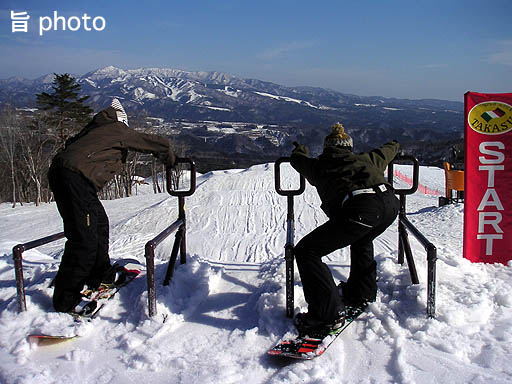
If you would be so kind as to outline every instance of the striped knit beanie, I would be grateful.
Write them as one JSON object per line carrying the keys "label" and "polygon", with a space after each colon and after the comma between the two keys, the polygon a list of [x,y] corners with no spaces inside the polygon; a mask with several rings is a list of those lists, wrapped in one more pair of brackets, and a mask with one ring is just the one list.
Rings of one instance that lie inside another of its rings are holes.
{"label": "striped knit beanie", "polygon": [[118,121],[123,123],[127,125],[128,127],[128,120],[127,115],[123,107],[117,98],[114,98],[111,103],[111,107],[115,109]]}
{"label": "striped knit beanie", "polygon": [[332,130],[330,134],[325,137],[324,142],[324,149],[328,147],[337,147],[348,148],[353,149],[353,141],[351,137],[346,133],[345,134],[344,128],[342,124],[338,122],[332,126]]}

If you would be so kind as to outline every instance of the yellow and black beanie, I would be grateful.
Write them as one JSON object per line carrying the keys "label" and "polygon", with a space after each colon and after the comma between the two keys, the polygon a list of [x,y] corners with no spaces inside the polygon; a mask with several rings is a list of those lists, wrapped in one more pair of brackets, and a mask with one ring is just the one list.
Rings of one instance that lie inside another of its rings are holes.
{"label": "yellow and black beanie", "polygon": [[351,137],[346,133],[342,124],[338,122],[332,126],[332,130],[330,134],[325,137],[324,142],[324,148],[331,147],[353,148],[353,141]]}

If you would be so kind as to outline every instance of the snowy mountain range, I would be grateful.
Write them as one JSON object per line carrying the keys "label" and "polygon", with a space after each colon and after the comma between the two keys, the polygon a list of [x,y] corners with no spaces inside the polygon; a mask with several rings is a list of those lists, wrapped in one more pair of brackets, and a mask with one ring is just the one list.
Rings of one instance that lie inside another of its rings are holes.
{"label": "snowy mountain range", "polygon": [[[194,72],[165,68],[145,68],[126,70],[109,66],[78,76],[74,75],[82,87],[83,93],[91,96],[91,104],[95,107],[105,107],[114,95],[120,97],[130,113],[143,110],[152,116],[168,119],[185,119],[193,121],[238,121],[268,124],[329,125],[339,120],[354,127],[377,128],[394,128],[409,129],[414,131],[427,129],[441,135],[462,130],[463,103],[430,99],[420,100],[410,100],[387,98],[374,96],[368,97],[346,94],[328,89],[308,87],[288,87],[254,79],[243,79],[221,72]],[[35,106],[35,94],[50,89],[54,75],[47,75],[33,80],[18,78],[0,80],[0,103],[8,102],[18,106]]]}

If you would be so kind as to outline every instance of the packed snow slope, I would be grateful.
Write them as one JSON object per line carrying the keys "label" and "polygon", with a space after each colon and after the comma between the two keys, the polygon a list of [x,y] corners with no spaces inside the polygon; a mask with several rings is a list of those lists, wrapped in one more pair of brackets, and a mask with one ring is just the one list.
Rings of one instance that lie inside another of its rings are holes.
{"label": "packed snow slope", "polygon": [[[438,248],[437,279],[437,311],[435,319],[426,318],[426,254],[422,246],[411,236],[411,243],[421,283],[411,286],[407,265],[397,265],[397,223],[393,225],[375,241],[379,291],[377,301],[320,357],[311,362],[291,361],[268,356],[266,351],[283,336],[295,333],[290,319],[285,317],[284,245],[286,238],[286,198],[275,193],[273,163],[242,170],[218,171],[199,176],[197,192],[186,200],[187,220],[188,263],[177,266],[171,285],[162,286],[174,236],[167,239],[156,250],[157,316],[148,318],[146,278],[140,278],[119,292],[96,320],[80,324],[74,323],[69,315],[54,312],[51,303],[52,289],[48,287],[58,267],[63,247],[63,240],[24,253],[24,269],[28,311],[18,314],[11,250],[12,246],[62,231],[62,224],[54,204],[11,208],[9,204],[0,204],[0,383],[7,383],[242,383],[512,383],[512,271],[511,266],[472,264],[462,258],[463,204],[438,207],[437,197],[415,194],[407,198],[408,217]],[[138,196],[104,203],[111,221],[111,259],[134,258],[145,264],[144,245],[177,218],[177,199],[168,195],[139,192]],[[296,241],[325,221],[315,190],[308,185],[305,193],[295,199]],[[28,343],[26,337],[30,332],[81,336],[57,345],[36,347]],[[325,258],[337,280],[347,279],[349,271],[349,256],[346,248]],[[430,188],[444,190],[443,170],[421,167],[420,182]],[[306,311],[299,275],[295,275],[295,311]],[[284,185],[294,186],[298,178],[293,170],[283,167]],[[409,167],[401,166],[402,173],[410,172]]]}

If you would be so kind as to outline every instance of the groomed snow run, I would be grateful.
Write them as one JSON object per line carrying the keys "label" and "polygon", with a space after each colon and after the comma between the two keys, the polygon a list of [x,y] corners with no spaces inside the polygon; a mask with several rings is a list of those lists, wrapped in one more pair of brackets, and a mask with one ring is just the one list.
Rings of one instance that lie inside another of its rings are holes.
{"label": "groomed snow run", "polygon": [[[438,249],[436,318],[428,319],[426,315],[426,252],[411,235],[411,244],[420,280],[420,285],[411,285],[407,265],[397,265],[397,222],[375,241],[379,291],[377,301],[335,341],[324,355],[312,361],[290,361],[269,356],[265,353],[284,335],[295,333],[291,321],[285,315],[284,245],[286,240],[286,199],[274,192],[274,164],[263,164],[244,170],[218,171],[199,176],[196,194],[186,199],[188,263],[177,266],[171,285],[163,288],[162,284],[174,238],[172,234],[156,251],[157,316],[148,318],[146,278],[140,278],[122,290],[104,309],[100,317],[89,323],[75,324],[69,315],[54,312],[51,301],[52,291],[48,286],[58,268],[63,249],[63,240],[24,253],[24,271],[28,311],[18,314],[12,252],[12,246],[62,231],[62,223],[54,203],[38,207],[28,204],[13,209],[7,202],[0,206],[0,383],[142,383],[227,383],[425,383],[512,383],[512,266],[473,264],[462,258],[463,203],[438,207],[437,197],[417,194],[407,197],[407,216]],[[134,258],[145,264],[144,245],[177,218],[177,199],[166,194],[151,194],[151,186],[144,186],[135,197],[103,202],[110,219],[111,236],[110,259]],[[308,185],[305,193],[295,199],[296,241],[325,221],[315,190]],[[346,279],[349,271],[348,249],[333,253],[324,259],[331,267],[336,280]],[[25,337],[36,332],[81,336],[72,340],[51,346],[33,346]],[[422,168],[420,180],[426,186],[444,191],[443,170]],[[299,275],[295,275],[295,312],[306,310]],[[296,183],[297,174],[283,166],[283,180],[290,185]]]}

